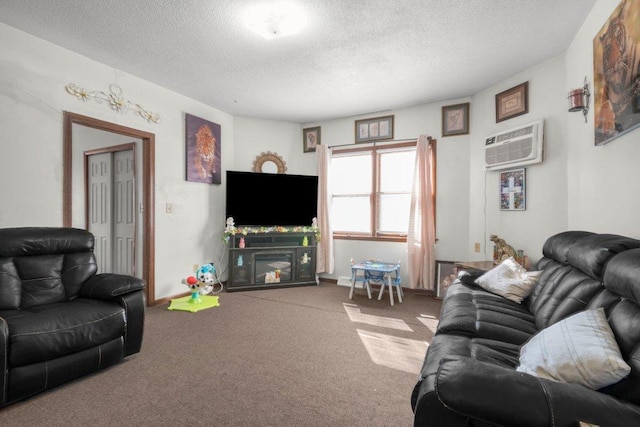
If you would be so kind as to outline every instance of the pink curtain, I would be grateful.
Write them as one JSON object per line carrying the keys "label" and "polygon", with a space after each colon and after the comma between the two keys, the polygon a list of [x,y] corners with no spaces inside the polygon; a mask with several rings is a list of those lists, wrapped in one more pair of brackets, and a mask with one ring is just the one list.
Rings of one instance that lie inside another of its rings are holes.
{"label": "pink curtain", "polygon": [[329,170],[331,159],[330,148],[326,145],[318,145],[316,149],[317,158],[318,182],[318,226],[320,230],[320,240],[317,245],[317,250],[316,269],[317,273],[325,273],[332,274],[334,271],[333,238],[332,228],[330,223],[331,197]]}
{"label": "pink curtain", "polygon": [[428,138],[424,135],[420,135],[417,142],[414,169],[414,178],[412,190],[409,225],[407,241],[408,249],[408,258],[409,288],[435,289],[434,280],[435,258],[434,254],[435,238],[435,228],[434,209],[432,195],[432,175],[431,171],[432,147]]}

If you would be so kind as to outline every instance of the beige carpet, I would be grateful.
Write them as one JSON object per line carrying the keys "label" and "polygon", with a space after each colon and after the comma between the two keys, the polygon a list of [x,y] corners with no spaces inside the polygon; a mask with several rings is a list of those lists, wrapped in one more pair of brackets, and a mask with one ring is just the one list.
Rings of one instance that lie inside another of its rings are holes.
{"label": "beige carpet", "polygon": [[318,286],[226,293],[218,293],[220,306],[195,313],[167,310],[167,304],[147,309],[143,350],[118,365],[0,410],[0,426],[170,426],[191,425],[224,426],[412,426],[410,396],[440,309],[440,301],[422,294],[405,292],[405,302],[391,307],[387,292],[381,301],[367,299],[365,291],[357,290],[352,300],[348,300],[348,289],[328,282]]}

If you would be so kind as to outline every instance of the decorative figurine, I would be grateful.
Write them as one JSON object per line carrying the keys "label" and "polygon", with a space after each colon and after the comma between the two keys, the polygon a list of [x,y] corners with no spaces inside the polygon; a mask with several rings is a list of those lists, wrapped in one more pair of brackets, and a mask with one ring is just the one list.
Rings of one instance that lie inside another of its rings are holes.
{"label": "decorative figurine", "polygon": [[491,235],[490,240],[495,244],[494,251],[494,261],[499,263],[510,257],[516,258],[517,254],[516,250],[511,246],[507,244],[504,240],[500,238],[496,235]]}

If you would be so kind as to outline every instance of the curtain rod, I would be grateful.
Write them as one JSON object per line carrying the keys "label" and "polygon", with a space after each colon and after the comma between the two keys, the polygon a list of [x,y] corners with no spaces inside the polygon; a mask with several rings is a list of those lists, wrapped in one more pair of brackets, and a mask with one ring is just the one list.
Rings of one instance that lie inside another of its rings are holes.
{"label": "curtain rod", "polygon": [[[365,147],[366,146],[373,145],[374,147],[378,144],[388,144],[406,142],[410,142],[417,141],[419,138],[410,138],[406,139],[392,140],[366,142],[349,144],[337,145],[330,145],[327,147],[331,149],[333,148],[337,148],[355,146],[361,146]],[[432,142],[433,140],[432,136],[427,136],[427,141]]]}

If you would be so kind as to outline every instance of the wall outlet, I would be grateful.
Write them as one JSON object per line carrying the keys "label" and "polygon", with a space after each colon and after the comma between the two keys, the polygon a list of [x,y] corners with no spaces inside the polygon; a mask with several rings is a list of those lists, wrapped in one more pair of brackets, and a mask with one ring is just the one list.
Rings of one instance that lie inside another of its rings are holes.
{"label": "wall outlet", "polygon": [[474,251],[477,253],[479,253],[481,249],[481,247],[480,243],[476,242],[474,245]]}
{"label": "wall outlet", "polygon": [[172,213],[173,209],[173,207],[171,203],[167,203],[166,206],[166,213]]}

